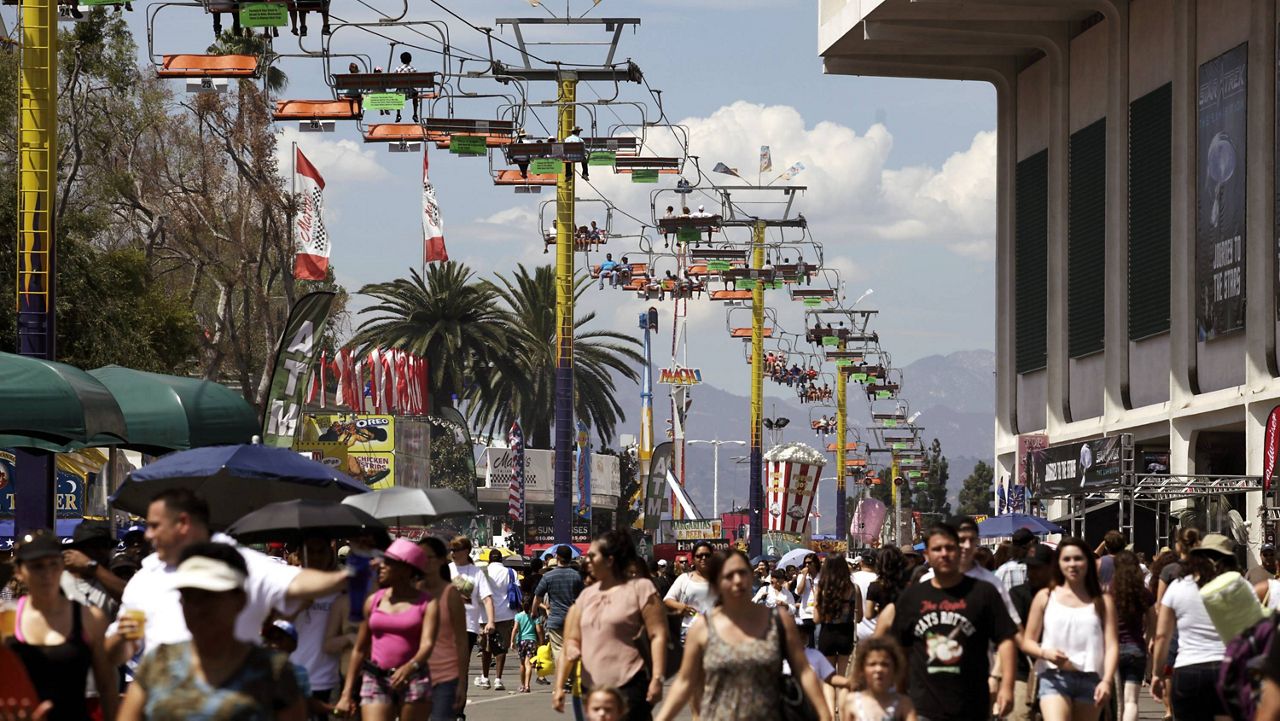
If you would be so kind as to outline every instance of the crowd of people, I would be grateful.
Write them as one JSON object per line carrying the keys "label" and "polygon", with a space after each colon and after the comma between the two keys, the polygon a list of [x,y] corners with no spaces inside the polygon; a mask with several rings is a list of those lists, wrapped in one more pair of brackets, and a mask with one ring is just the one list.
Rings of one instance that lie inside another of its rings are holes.
{"label": "crowd of people", "polygon": [[[0,702],[0,719],[314,719],[355,715],[371,720],[460,719],[472,687],[523,693],[548,684],[552,708],[596,721],[672,719],[686,707],[701,721],[795,718],[890,721],[1010,718],[1061,721],[1106,718],[1135,721],[1144,685],[1175,721],[1226,718],[1280,719],[1280,646],[1265,640],[1273,622],[1261,609],[1280,607],[1275,551],[1268,545],[1245,578],[1232,540],[1186,527],[1149,564],[1114,530],[1096,548],[1069,536],[1052,547],[1024,529],[993,549],[982,548],[973,518],[934,524],[924,533],[923,554],[910,545],[869,550],[855,556],[809,553],[795,565],[701,543],[673,562],[642,560],[626,530],[606,531],[582,554],[564,544],[545,565],[537,559],[510,569],[496,549],[477,559],[469,537],[396,539],[367,534],[339,541],[309,534],[259,553],[209,529],[207,504],[189,490],[159,493],[148,509],[145,532],[131,532],[119,549],[107,526],[86,521],[65,544],[47,531],[30,534],[16,543],[3,598],[14,610],[0,662],[25,671],[31,692]],[[1262,669],[1260,694],[1233,673],[1237,666]]]}

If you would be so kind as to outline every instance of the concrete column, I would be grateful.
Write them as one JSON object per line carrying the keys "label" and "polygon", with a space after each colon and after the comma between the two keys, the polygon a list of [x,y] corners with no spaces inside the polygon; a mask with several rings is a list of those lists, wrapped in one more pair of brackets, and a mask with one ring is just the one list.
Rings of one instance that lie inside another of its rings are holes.
{"label": "concrete column", "polygon": [[[1251,5],[1249,48],[1247,146],[1250,150],[1247,167],[1246,291],[1248,295],[1246,310],[1247,349],[1245,374],[1247,387],[1255,393],[1264,389],[1275,374],[1275,239],[1273,235],[1275,212],[1275,167],[1274,136],[1276,124],[1276,6],[1273,0],[1255,1]],[[1265,412],[1260,421],[1265,424]]]}
{"label": "concrete column", "polygon": [[1127,298],[1128,268],[1128,176],[1129,132],[1128,109],[1129,81],[1129,0],[1114,0],[1114,13],[1108,13],[1109,33],[1106,163],[1107,186],[1105,263],[1106,267],[1105,290],[1105,368],[1106,388],[1103,417],[1106,424],[1119,422],[1124,410],[1131,405],[1127,396],[1129,363],[1128,354]]}
{"label": "concrete column", "polygon": [[[1171,219],[1171,290],[1170,309],[1171,407],[1185,408],[1196,391],[1195,299],[1194,282],[1196,197],[1195,176],[1197,66],[1196,49],[1196,0],[1176,0],[1174,7],[1174,62],[1172,96]],[[1172,458],[1177,458],[1180,451],[1185,457],[1188,449],[1179,449],[1171,434]],[[1187,473],[1186,469],[1179,470],[1176,464],[1170,470],[1174,473]]]}
{"label": "concrete column", "polygon": [[1017,124],[1018,86],[1016,72],[1006,76],[1005,82],[995,84],[997,95],[997,196],[996,223],[997,228],[995,333],[997,365],[995,437],[997,449],[1002,445],[1001,439],[1010,440],[1019,433],[1017,414],[1017,376],[1014,363],[1014,321],[1015,317],[1014,286],[1014,244],[1015,182],[1017,159]]}
{"label": "concrete column", "polygon": [[1070,91],[1070,42],[1065,26],[1049,38],[1052,52],[1048,54],[1050,82],[1048,97],[1048,186],[1047,190],[1048,240],[1047,305],[1047,400],[1046,427],[1051,437],[1059,431],[1060,426],[1071,421],[1069,405],[1069,380],[1067,350],[1067,300],[1066,296],[1068,165]]}

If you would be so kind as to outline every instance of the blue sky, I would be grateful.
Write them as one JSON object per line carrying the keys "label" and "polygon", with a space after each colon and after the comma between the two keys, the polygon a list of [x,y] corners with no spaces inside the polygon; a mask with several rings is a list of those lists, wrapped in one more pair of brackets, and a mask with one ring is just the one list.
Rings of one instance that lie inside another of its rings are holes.
{"label": "blue sky", "polygon": [[[775,175],[797,160],[808,167],[792,183],[810,186],[799,204],[830,265],[840,270],[850,299],[874,287],[864,306],[882,310],[875,325],[898,366],[927,354],[993,346],[995,93],[986,84],[825,76],[817,54],[817,4],[795,0],[604,0],[591,15],[641,17],[639,31],[624,33],[618,56],[638,62],[652,88],[661,89],[667,116],[690,127],[690,153],[701,157],[705,170],[719,161],[754,171],[760,144],[771,145]],[[362,143],[354,124],[341,124],[334,135],[298,134],[295,127],[281,126],[281,157],[295,139],[325,177],[327,223],[338,280],[354,293],[364,284],[403,276],[420,262],[420,157]],[[440,199],[450,254],[485,275],[554,260],[542,252],[538,206],[555,195],[517,195],[491,185],[484,159],[454,157],[431,148],[431,173]],[[690,304],[688,359],[718,386],[744,388],[748,378],[739,343],[726,337],[723,307],[706,302]],[[159,14],[156,53],[201,52],[211,39],[210,20],[193,8],[171,8]],[[638,225],[621,214],[649,217],[649,187],[600,171],[592,177],[596,188],[618,204],[614,233],[635,234]],[[584,307],[599,312],[599,323],[631,331],[646,302],[609,290],[591,294]],[[493,25],[495,17],[546,15],[526,0],[469,0],[448,5],[476,25]],[[291,79],[286,98],[326,97],[320,61],[288,57],[281,65]],[[410,18],[449,21],[451,43],[465,51],[484,53],[482,37],[426,0],[410,0]],[[332,51],[369,53],[386,66],[388,41],[350,28],[337,35]],[[333,0],[334,15],[351,20],[373,20],[376,14],[353,0]],[[496,108],[489,101],[458,100],[457,117],[495,117]],[[799,329],[799,306],[775,290],[784,328]],[[298,52],[297,42],[285,30],[275,45],[278,53]],[[530,100],[551,99],[555,88],[543,83],[530,87]],[[414,50],[418,70],[436,69],[439,59]],[[131,18],[140,44],[146,45],[142,5]],[[582,204],[578,223],[600,218],[599,204]],[[635,241],[618,241],[607,250],[636,257]],[[380,28],[387,37],[424,41],[403,28]],[[613,93],[612,87],[580,89],[580,100]],[[670,301],[664,309],[662,349],[669,348]],[[313,16],[307,48],[319,48],[319,21]],[[623,88],[622,99],[649,100],[643,88]],[[569,0],[575,16],[591,8],[591,0]],[[619,122],[609,109],[599,111],[601,126]],[[399,11],[391,0],[375,0],[374,8]],[[495,84],[468,80],[467,89],[497,88]],[[514,63],[515,53],[499,46],[499,58]],[[564,48],[542,47],[535,52],[550,57]],[[620,107],[615,112],[629,122],[637,116]],[[563,15],[564,0],[546,3]]]}

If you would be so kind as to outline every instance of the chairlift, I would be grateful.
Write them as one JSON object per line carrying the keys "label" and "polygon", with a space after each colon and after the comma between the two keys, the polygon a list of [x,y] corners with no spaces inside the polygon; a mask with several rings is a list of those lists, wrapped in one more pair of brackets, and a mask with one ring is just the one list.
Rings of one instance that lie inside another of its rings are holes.
{"label": "chairlift", "polygon": [[718,248],[712,247],[693,248],[689,252],[689,260],[695,262],[703,262],[720,260],[737,261],[745,262],[749,253],[748,249],[722,247]]}
{"label": "chairlift", "polygon": [[558,160],[569,163],[578,163],[583,162],[588,158],[585,143],[548,142],[529,142],[522,141],[509,143],[503,150],[508,163],[515,164],[527,164],[534,160],[543,159],[549,159]]}
{"label": "chairlift", "polygon": [[685,159],[681,157],[660,157],[635,155],[637,156],[621,156],[615,157],[614,171],[618,174],[631,174],[637,171],[647,170],[654,171],[661,175],[678,175],[682,173]]}
{"label": "chairlift", "polygon": [[816,299],[827,302],[834,302],[836,298],[836,291],[829,288],[803,288],[792,286],[788,288],[791,299],[801,301]]}
{"label": "chairlift", "polygon": [[303,132],[322,130],[328,132],[333,131],[334,121],[345,120],[359,120],[362,114],[359,99],[344,97],[336,99],[310,100],[276,100],[272,118],[276,121],[298,121]]}
{"label": "chairlift", "polygon": [[338,93],[366,93],[405,91],[421,92],[435,89],[437,72],[394,73],[374,72],[359,72],[357,73],[331,73],[329,85]]}
{"label": "chairlift", "polygon": [[[588,251],[595,247],[606,245],[613,237],[614,205],[606,199],[598,198],[575,198],[575,206],[590,204],[602,204],[604,208],[603,226],[596,220],[588,221],[596,224],[596,238],[575,238],[575,251]],[[538,216],[539,228],[543,229],[545,247],[555,246],[556,234],[555,218],[548,219],[548,210],[554,201],[547,200],[540,204]],[[549,185],[555,186],[559,176],[554,173],[539,177],[552,179]],[[590,230],[586,225],[574,229],[576,236],[582,233],[584,227],[590,234]],[[518,175],[520,171],[513,171]],[[529,177],[536,177],[532,173]]]}
{"label": "chairlift", "polygon": [[160,11],[170,7],[197,7],[207,11],[213,10],[202,2],[154,2],[148,7],[147,16],[148,58],[156,69],[157,77],[167,79],[181,79],[187,81],[187,91],[200,93],[215,92],[224,92],[230,79],[248,79],[257,77],[261,71],[260,60],[257,55],[192,53],[158,54],[155,49],[155,21]]}

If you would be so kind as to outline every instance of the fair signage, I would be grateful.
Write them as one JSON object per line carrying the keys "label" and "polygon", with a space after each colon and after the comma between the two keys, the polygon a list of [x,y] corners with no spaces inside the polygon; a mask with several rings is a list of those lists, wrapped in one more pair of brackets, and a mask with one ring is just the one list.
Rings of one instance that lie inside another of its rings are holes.
{"label": "fair signage", "polygon": [[678,368],[672,369],[661,369],[658,383],[665,385],[687,386],[700,384],[702,380],[700,369]]}

